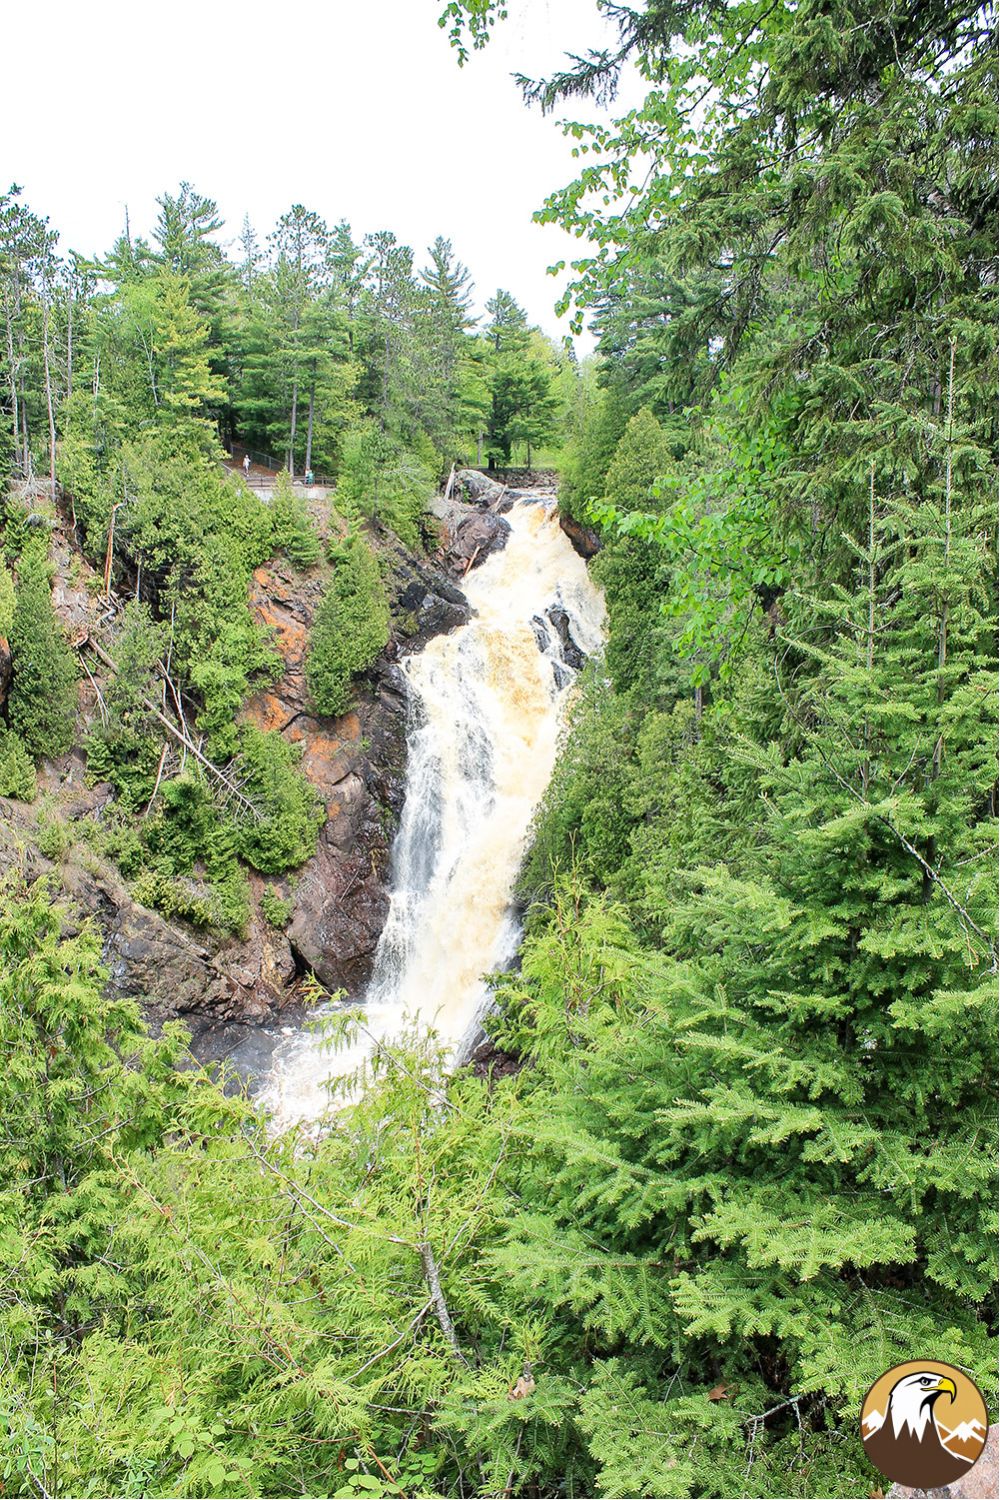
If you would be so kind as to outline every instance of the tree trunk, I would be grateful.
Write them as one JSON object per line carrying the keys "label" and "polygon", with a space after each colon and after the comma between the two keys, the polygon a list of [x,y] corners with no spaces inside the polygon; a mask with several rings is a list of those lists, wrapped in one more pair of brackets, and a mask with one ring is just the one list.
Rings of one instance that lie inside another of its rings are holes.
{"label": "tree trunk", "polygon": [[49,434],[50,478],[50,496],[54,502],[56,493],[56,436],[49,350],[50,314],[50,305],[46,296],[43,306],[43,355],[45,388]]}
{"label": "tree trunk", "polygon": [[[955,340],[951,340],[947,403],[947,445],[945,479],[945,531],[943,559],[946,565],[950,562],[952,525],[953,437]],[[937,691],[937,700],[940,705],[944,702],[946,694],[943,670],[947,661],[949,618],[949,602],[946,595],[942,600],[939,627],[937,662],[939,673]],[[933,755],[933,772],[935,777],[940,774],[944,751],[944,736],[942,731],[937,739]]]}
{"label": "tree trunk", "polygon": [[74,300],[70,294],[67,305],[67,364],[66,395],[68,399],[72,394],[73,368],[73,314]]}
{"label": "tree trunk", "polygon": [[6,310],[6,338],[8,358],[8,366],[11,400],[14,454],[15,463],[19,462],[18,455],[20,416],[18,402],[17,379],[17,371],[14,352],[12,315],[8,306]]}
{"label": "tree trunk", "polygon": [[294,476],[294,462],[298,400],[298,376],[297,371],[293,378],[291,411],[290,420],[290,435],[288,449],[288,461],[287,466],[290,475]]}
{"label": "tree trunk", "polygon": [[23,384],[20,393],[20,405],[22,437],[23,466],[25,477],[30,479],[32,467],[27,420],[26,399]]}
{"label": "tree trunk", "polygon": [[305,472],[310,472],[312,465],[312,452],[314,417],[315,385],[316,381],[315,368],[315,361],[313,361],[308,407],[306,448],[305,457]]}

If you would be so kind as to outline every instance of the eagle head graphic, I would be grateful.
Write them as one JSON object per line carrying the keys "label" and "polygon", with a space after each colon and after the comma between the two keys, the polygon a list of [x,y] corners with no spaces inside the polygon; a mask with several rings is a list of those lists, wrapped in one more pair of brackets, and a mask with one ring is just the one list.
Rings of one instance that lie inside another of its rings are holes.
{"label": "eagle head graphic", "polygon": [[883,1473],[893,1477],[899,1473],[916,1476],[905,1480],[907,1484],[928,1490],[950,1483],[965,1466],[962,1460],[944,1446],[934,1416],[935,1406],[945,1397],[952,1403],[957,1395],[955,1382],[949,1377],[935,1372],[918,1370],[897,1380],[890,1391],[884,1419],[863,1434],[864,1447],[869,1458]]}

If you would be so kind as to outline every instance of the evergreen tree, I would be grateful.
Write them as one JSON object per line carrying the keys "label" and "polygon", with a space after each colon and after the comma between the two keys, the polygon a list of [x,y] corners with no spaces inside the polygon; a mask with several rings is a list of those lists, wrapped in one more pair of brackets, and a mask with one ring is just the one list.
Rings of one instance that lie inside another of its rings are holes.
{"label": "evergreen tree", "polygon": [[296,492],[287,470],[281,470],[276,481],[271,505],[274,533],[274,547],[283,550],[297,568],[305,569],[319,562],[322,552],[320,543],[309,517],[304,498]]}
{"label": "evergreen tree", "polygon": [[[642,682],[649,692],[656,677],[656,660],[650,650],[650,637],[669,589],[669,572],[663,559],[647,544],[625,535],[609,540],[597,560],[595,571],[606,591],[613,628],[607,651],[607,665],[620,692]],[[646,511],[657,504],[653,494],[655,483],[666,478],[674,466],[669,440],[648,406],[632,417],[615,449],[605,477],[606,500],[623,518],[634,511]]]}
{"label": "evergreen tree", "polygon": [[43,542],[33,541],[24,548],[18,563],[16,597],[11,631],[12,681],[8,699],[8,717],[12,727],[33,756],[55,756],[64,753],[72,745],[76,711],[76,663],[72,652],[67,645],[53,607],[49,581],[50,571]]}
{"label": "evergreen tree", "polygon": [[316,710],[323,715],[341,715],[351,704],[351,676],[368,668],[387,643],[389,631],[389,610],[376,556],[362,535],[352,531],[333,552],[334,574],[315,614],[305,674]]}
{"label": "evergreen tree", "polygon": [[424,337],[429,345],[431,368],[438,391],[438,416],[432,434],[443,449],[456,442],[464,413],[461,409],[463,348],[469,341],[466,336],[478,320],[470,314],[473,286],[469,271],[455,255],[450,241],[439,236],[428,250],[430,264],[421,271],[420,278],[429,295]]}
{"label": "evergreen tree", "polygon": [[514,443],[524,443],[529,453],[532,445],[537,446],[553,433],[556,407],[550,371],[532,350],[526,315],[509,293],[500,288],[487,304],[490,320],[486,332],[491,348],[488,381],[490,400],[486,439],[491,466],[508,465]]}
{"label": "evergreen tree", "polygon": [[0,639],[6,642],[11,634],[13,626],[15,605],[15,592],[13,579],[4,559],[0,554]]}

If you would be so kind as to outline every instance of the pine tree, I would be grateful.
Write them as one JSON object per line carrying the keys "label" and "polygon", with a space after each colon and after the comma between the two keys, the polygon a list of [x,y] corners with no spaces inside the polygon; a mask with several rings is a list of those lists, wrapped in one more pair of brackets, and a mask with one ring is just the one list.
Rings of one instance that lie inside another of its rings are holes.
{"label": "pine tree", "polygon": [[490,346],[488,377],[490,404],[486,433],[486,443],[491,465],[508,465],[515,442],[538,447],[554,430],[556,403],[552,390],[552,372],[532,349],[532,337],[524,311],[507,291],[500,289],[486,304],[490,317],[485,336]]}

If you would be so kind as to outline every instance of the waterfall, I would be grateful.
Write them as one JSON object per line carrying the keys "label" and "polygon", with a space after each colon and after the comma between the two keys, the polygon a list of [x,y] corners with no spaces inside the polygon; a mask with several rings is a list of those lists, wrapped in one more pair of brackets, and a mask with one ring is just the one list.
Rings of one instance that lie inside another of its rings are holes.
{"label": "waterfall", "polygon": [[[467,623],[402,662],[409,702],[408,755],[403,813],[392,851],[390,907],[364,1001],[366,1030],[389,1039],[407,1018],[432,1026],[457,1059],[473,1037],[489,995],[482,976],[509,963],[521,935],[510,901],[532,816],[552,773],[570,685],[583,658],[599,650],[603,640],[604,601],[560,527],[552,500],[520,495],[507,518],[512,528],[505,549],[491,556],[463,585],[474,614]],[[263,1098],[278,1126],[316,1117],[328,1106],[327,1080],[356,1068],[372,1044],[365,1042],[339,1053],[330,1052],[315,1034],[305,1030],[279,1050]]]}

